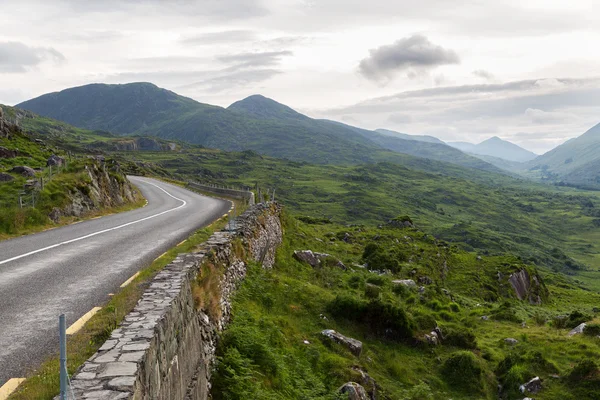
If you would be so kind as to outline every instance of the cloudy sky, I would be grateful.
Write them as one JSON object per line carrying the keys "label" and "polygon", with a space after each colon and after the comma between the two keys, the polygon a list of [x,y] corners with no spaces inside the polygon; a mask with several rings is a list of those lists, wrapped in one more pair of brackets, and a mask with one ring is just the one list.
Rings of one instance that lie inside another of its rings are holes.
{"label": "cloudy sky", "polygon": [[596,0],[465,0],[458,2],[443,0],[247,0],[160,1],[156,0],[50,1],[2,0],[0,21],[0,103],[13,104],[45,93],[94,82],[118,83],[148,81],[205,103],[224,105],[258,92],[314,117],[334,119],[366,128],[386,128],[408,133],[434,135],[446,141],[481,141],[491,136],[503,137],[540,154],[600,122],[600,58],[595,48],[600,41],[600,6]]}

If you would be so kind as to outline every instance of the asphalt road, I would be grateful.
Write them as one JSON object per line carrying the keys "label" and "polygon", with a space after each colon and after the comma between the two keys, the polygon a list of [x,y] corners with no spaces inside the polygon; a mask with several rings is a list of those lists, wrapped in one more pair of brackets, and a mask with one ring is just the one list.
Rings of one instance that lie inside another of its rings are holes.
{"label": "asphalt road", "polygon": [[9,379],[23,377],[48,357],[58,352],[58,315],[65,312],[68,326],[96,306],[102,306],[109,298],[108,294],[118,291],[121,284],[164,252],[186,238],[197,229],[210,223],[228,211],[230,203],[194,193],[182,188],[149,178],[129,177],[148,200],[147,206],[131,211],[82,222],[48,231],[0,242],[0,387]]}

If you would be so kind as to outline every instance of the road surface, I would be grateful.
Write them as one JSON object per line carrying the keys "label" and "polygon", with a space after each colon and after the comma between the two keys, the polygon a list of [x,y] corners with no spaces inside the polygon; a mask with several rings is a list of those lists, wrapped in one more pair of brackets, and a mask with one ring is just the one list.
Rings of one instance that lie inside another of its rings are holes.
{"label": "road surface", "polygon": [[109,293],[115,293],[124,282],[140,269],[147,266],[157,257],[187,237],[197,229],[210,223],[228,211],[231,203],[190,192],[183,188],[148,178],[130,177],[148,201],[147,206],[131,211],[82,222],[48,231],[0,242],[0,387],[9,379],[22,377],[58,350],[58,315],[65,312],[68,326],[92,309],[105,303],[109,298]]}

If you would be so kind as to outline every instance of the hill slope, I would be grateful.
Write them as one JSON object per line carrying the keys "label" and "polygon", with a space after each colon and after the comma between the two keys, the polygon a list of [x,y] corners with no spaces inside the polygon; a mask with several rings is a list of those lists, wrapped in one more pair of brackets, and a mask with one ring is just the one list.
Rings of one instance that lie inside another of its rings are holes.
{"label": "hill slope", "polygon": [[513,162],[526,162],[532,160],[538,156],[534,153],[529,151],[515,144],[495,136],[484,141],[478,144],[474,144],[466,142],[448,142],[449,145],[463,151],[477,155],[494,157]]}
{"label": "hill slope", "polygon": [[570,185],[582,186],[595,188],[600,187],[600,123],[590,129],[582,135],[567,142],[544,154],[527,164],[529,175],[550,181],[557,182],[561,181]]}
{"label": "hill slope", "polygon": [[[395,161],[389,151],[454,163],[463,166],[496,172],[500,170],[486,163],[452,150],[447,146],[431,149],[432,144],[382,135],[341,124],[312,119],[284,105],[259,95],[251,96],[226,108],[203,104],[148,83],[133,83],[122,85],[93,84],[49,94],[21,103],[18,107],[88,129],[109,131],[121,135],[150,135],[171,140],[178,140],[224,150],[253,150],[263,154],[295,160],[326,164],[354,164],[384,160]],[[397,162],[404,163],[400,157]]]}
{"label": "hill slope", "polygon": [[441,144],[446,144],[438,138],[432,136],[424,135],[414,135],[397,132],[392,130],[384,129],[376,129],[375,132],[385,135],[399,138],[409,140]]}

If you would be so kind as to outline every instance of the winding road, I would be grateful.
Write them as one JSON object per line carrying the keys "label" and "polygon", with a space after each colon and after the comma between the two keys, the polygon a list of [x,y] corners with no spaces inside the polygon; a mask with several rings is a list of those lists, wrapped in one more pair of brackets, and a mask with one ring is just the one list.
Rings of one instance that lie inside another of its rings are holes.
{"label": "winding road", "polygon": [[186,238],[197,229],[209,224],[229,210],[230,202],[203,196],[174,185],[147,178],[129,177],[149,202],[145,207],[131,211],[82,222],[39,233],[0,242],[0,386],[10,379],[23,377],[50,355],[58,352],[58,315],[65,312],[68,326],[97,306],[104,304],[109,298],[109,294],[118,291],[121,284],[160,255]]}

